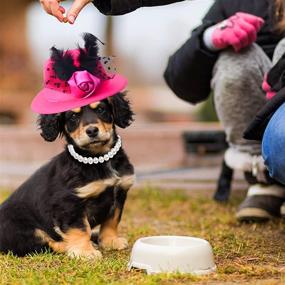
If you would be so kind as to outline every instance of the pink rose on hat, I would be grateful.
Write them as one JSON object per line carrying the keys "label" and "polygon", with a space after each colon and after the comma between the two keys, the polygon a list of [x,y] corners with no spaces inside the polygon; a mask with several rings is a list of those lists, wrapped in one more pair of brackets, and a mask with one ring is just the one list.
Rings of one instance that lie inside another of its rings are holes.
{"label": "pink rose on hat", "polygon": [[78,98],[86,98],[90,96],[95,91],[97,86],[100,84],[101,80],[97,77],[88,72],[89,71],[83,70],[85,71],[78,71],[74,72],[72,76],[68,81],[68,83],[70,87],[72,95],[73,95]]}

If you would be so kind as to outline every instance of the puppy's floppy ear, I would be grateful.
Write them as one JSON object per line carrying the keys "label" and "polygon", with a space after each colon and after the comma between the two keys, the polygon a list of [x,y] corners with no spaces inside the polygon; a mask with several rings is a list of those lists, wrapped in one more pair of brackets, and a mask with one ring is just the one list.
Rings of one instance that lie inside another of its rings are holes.
{"label": "puppy's floppy ear", "polygon": [[112,107],[114,122],[116,125],[122,128],[126,128],[127,127],[132,123],[134,119],[133,118],[134,114],[132,110],[131,109],[129,100],[126,99],[126,94],[124,93],[117,93],[117,94],[108,98],[108,100]]}
{"label": "puppy's floppy ear", "polygon": [[55,140],[56,138],[62,134],[63,130],[63,126],[61,114],[51,114],[47,115],[40,115],[38,120],[38,124],[41,130],[41,135],[45,140],[50,142]]}

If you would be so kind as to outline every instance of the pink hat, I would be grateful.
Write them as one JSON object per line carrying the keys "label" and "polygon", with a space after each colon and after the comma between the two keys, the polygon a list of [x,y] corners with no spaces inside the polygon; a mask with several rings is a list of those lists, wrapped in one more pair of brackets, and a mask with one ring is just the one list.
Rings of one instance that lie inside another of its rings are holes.
{"label": "pink hat", "polygon": [[108,58],[102,59],[106,62],[101,63],[101,59],[98,55],[97,38],[90,34],[84,34],[85,45],[84,49],[80,48],[73,50],[62,51],[52,47],[52,54],[50,59],[48,59],[44,67],[44,87],[36,96],[32,102],[31,107],[34,112],[42,114],[50,114],[64,112],[79,107],[81,107],[114,95],[123,90],[127,84],[127,79],[118,74],[113,75],[109,75],[107,70],[102,66],[108,62]]}

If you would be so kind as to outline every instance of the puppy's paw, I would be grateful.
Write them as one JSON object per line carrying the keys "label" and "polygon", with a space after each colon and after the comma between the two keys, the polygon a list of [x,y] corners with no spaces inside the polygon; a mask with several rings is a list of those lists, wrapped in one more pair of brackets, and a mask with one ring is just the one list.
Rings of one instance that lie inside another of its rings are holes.
{"label": "puppy's paw", "polygon": [[78,250],[74,249],[67,252],[68,256],[72,258],[76,258],[85,259],[91,260],[91,259],[96,261],[102,259],[102,253],[94,248],[91,250]]}
{"label": "puppy's paw", "polygon": [[106,237],[102,240],[101,240],[99,244],[100,246],[101,247],[106,250],[122,250],[127,248],[128,247],[128,243],[127,239],[120,237]]}

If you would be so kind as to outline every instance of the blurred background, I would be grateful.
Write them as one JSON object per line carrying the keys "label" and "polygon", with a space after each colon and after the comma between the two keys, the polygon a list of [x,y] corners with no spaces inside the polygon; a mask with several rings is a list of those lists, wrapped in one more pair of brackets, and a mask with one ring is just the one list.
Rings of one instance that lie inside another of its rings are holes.
{"label": "blurred background", "polygon": [[[62,149],[62,142],[48,143],[42,140],[36,126],[36,115],[30,109],[31,100],[42,87],[42,65],[49,56],[49,48],[54,45],[59,48],[74,48],[77,42],[81,43],[81,33],[91,32],[105,42],[105,46],[101,46],[101,54],[116,56],[116,66],[118,71],[129,78],[128,94],[136,114],[136,121],[132,127],[122,132],[127,150],[142,177],[146,174],[196,165],[216,165],[217,161],[213,157],[202,159],[201,156],[188,155],[189,148],[185,139],[185,132],[213,131],[220,130],[215,114],[211,97],[207,102],[197,106],[192,106],[178,99],[167,87],[163,79],[163,73],[170,55],[188,39],[193,28],[199,25],[202,18],[212,4],[213,0],[186,1],[166,6],[140,9],[127,15],[114,17],[105,17],[91,4],[84,8],[74,25],[62,24],[44,12],[38,1],[26,0],[13,0],[1,2],[0,51],[0,155],[0,186],[15,187],[34,171],[36,167],[48,160]],[[207,150],[202,146],[194,151],[202,154]],[[62,4],[67,10],[72,2],[66,1]],[[218,176],[215,171],[213,177]]]}
{"label": "blurred background", "polygon": [[[119,71],[129,78],[129,83],[130,96],[137,114],[137,121],[194,120],[198,118],[195,113],[201,108],[194,108],[178,99],[167,87],[163,79],[163,73],[170,55],[183,44],[190,35],[192,29],[198,25],[211,4],[213,0],[187,1],[167,6],[140,9],[127,15],[116,17],[107,17],[99,13],[93,5],[89,4],[80,14],[75,25],[61,24],[54,18],[46,14],[41,7],[38,1],[26,0],[13,0],[2,3],[1,20],[0,59],[1,65],[0,89],[1,95],[0,118],[1,124],[32,124],[36,118],[29,108],[32,99],[42,85],[42,68],[44,61],[49,55],[49,48],[54,45],[60,48],[73,48],[81,39],[80,35],[85,32],[91,32],[102,40],[106,45],[102,47],[102,54],[116,56],[117,60],[116,64]],[[72,2],[67,1],[62,3],[67,9]],[[208,119],[203,117],[198,119]]]}

